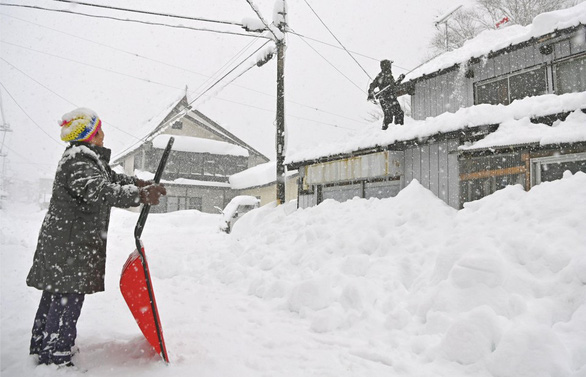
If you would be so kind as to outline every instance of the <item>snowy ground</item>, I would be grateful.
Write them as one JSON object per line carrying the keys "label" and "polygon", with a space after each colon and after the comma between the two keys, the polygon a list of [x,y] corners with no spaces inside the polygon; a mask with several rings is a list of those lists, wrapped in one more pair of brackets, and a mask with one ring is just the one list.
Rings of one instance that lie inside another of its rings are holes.
{"label": "snowy ground", "polygon": [[[314,208],[298,210],[291,204],[275,208],[265,206],[244,216],[230,236],[217,231],[219,216],[190,211],[151,215],[143,235],[171,362],[167,367],[144,341],[117,287],[121,267],[133,247],[132,231],[138,214],[120,210],[112,212],[106,292],[86,297],[79,324],[77,365],[88,370],[83,376],[420,376],[490,376],[505,377],[586,376],[586,174],[580,173],[524,192],[519,186],[511,186],[456,212],[415,182],[394,198],[382,200],[355,199],[341,204],[329,200]],[[31,263],[43,212],[32,206],[9,202],[1,214],[1,375],[6,377],[73,375],[80,373],[36,366],[27,354],[29,335],[40,292],[25,286],[25,277]]]}

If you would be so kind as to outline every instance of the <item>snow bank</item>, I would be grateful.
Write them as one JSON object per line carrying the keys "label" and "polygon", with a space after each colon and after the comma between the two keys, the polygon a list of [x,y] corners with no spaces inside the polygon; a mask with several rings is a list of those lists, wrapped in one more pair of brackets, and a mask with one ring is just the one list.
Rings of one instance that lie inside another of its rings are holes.
{"label": "snow bank", "polygon": [[232,230],[241,246],[229,259],[234,263],[216,265],[218,278],[233,286],[248,287],[248,293],[272,302],[276,308],[292,312],[307,320],[310,331],[332,334],[355,345],[354,352],[372,357],[398,360],[407,356],[416,375],[472,375],[515,376],[571,376],[586,372],[586,338],[579,339],[586,331],[586,289],[584,268],[586,261],[586,236],[582,230],[586,215],[586,174],[580,173],[557,182],[541,184],[527,193],[519,186],[511,186],[479,201],[468,203],[461,212],[450,208],[415,181],[393,199],[356,199],[341,204],[328,199],[316,207],[294,211],[286,206],[270,209],[242,219]]}
{"label": "snow bank", "polygon": [[[132,231],[138,214],[114,210],[109,233],[106,293],[87,296],[79,323],[78,344],[81,350],[73,360],[89,371],[82,376],[288,376],[371,376],[580,377],[586,372],[586,173],[566,174],[562,180],[541,184],[526,192],[519,186],[511,186],[455,211],[415,181],[392,199],[355,199],[340,204],[330,199],[314,207],[296,210],[294,202],[279,206],[264,206],[241,217],[229,236],[216,229],[220,217],[191,210],[149,216],[143,236],[171,363],[165,367],[143,339],[117,288],[120,269],[134,246]],[[1,265],[2,376],[54,376],[61,372],[33,364],[27,357],[30,328],[40,293],[24,284],[44,212],[10,203],[0,216]]]}

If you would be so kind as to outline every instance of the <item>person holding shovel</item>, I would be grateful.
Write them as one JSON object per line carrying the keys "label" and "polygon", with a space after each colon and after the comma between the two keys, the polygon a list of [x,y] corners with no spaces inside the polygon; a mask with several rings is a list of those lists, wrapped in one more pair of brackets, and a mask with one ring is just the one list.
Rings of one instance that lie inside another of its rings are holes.
{"label": "person holding shovel", "polygon": [[[404,113],[396,97],[397,86],[401,83],[405,76],[402,73],[395,82],[392,72],[392,61],[388,60],[382,60],[380,63],[381,71],[375,78],[369,87],[367,100],[374,102],[376,102],[377,98],[380,103],[384,116],[382,129],[386,130],[389,124],[393,123],[393,117],[395,124],[404,124]],[[378,88],[378,93],[374,90]]]}
{"label": "person holding shovel", "polygon": [[69,142],[58,165],[49,206],[41,228],[32,266],[26,280],[27,285],[43,291],[33,327],[29,354],[36,356],[40,364],[54,364],[60,367],[72,367],[72,351],[77,333],[76,327],[85,295],[103,291],[106,261],[106,245],[111,207],[127,208],[144,204],[155,205],[159,203],[159,198],[167,193],[163,185],[114,172],[108,165],[111,151],[103,146],[104,134],[101,121],[94,111],[84,108],[79,108],[63,116],[61,123],[61,140]]}

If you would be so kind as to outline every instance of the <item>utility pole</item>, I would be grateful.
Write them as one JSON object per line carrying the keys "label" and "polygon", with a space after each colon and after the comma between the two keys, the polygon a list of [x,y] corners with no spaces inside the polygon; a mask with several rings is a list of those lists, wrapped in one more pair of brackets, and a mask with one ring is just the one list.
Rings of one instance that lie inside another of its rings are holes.
{"label": "utility pole", "polygon": [[[0,126],[0,131],[3,135],[2,136],[0,147],[0,158],[2,158],[2,170],[0,174],[0,198],[5,195],[6,187],[6,165],[7,155],[5,147],[6,135],[8,132],[12,132],[9,124],[4,120],[6,120],[4,112],[2,99],[0,95],[0,114],[2,117],[2,123]],[[3,206],[0,202],[0,208]]]}
{"label": "utility pole", "polygon": [[[286,21],[286,14],[283,14],[280,22],[278,26],[279,30],[283,33],[283,37],[276,40],[277,56],[277,98],[276,121],[276,154],[277,158],[276,165],[276,196],[277,204],[281,204],[285,203],[285,167],[284,165],[286,140],[285,139],[286,134],[285,129],[285,116],[284,79],[285,50],[286,46],[284,34],[287,28]],[[286,12],[285,0],[283,0],[283,12]]]}

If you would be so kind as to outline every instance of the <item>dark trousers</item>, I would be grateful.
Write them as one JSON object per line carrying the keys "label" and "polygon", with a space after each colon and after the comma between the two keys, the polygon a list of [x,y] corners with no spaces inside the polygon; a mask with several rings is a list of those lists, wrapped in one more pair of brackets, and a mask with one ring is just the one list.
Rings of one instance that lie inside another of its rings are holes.
{"label": "dark trousers", "polygon": [[393,119],[394,117],[394,123],[402,125],[404,124],[404,113],[399,104],[397,100],[386,100],[381,98],[380,102],[383,112],[384,116],[383,123],[383,130],[387,129],[389,124],[393,123]]}
{"label": "dark trousers", "polygon": [[71,361],[72,354],[71,349],[74,345],[77,332],[76,326],[81,310],[85,296],[82,294],[68,293],[62,294],[43,291],[39,306],[36,315],[32,331],[32,335],[30,349],[30,354],[39,355],[39,362],[45,364],[64,364]]}

